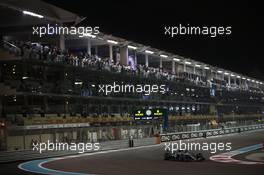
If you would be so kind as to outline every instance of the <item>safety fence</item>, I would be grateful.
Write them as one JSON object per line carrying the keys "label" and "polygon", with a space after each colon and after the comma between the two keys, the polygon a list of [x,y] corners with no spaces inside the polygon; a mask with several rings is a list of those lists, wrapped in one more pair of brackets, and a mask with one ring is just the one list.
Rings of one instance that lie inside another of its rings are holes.
{"label": "safety fence", "polygon": [[238,127],[226,128],[218,129],[206,130],[190,132],[183,132],[171,133],[161,134],[160,136],[160,140],[161,142],[165,142],[181,140],[196,138],[216,136],[242,132],[256,130],[260,129],[264,129],[264,124],[260,124],[258,125],[242,126]]}

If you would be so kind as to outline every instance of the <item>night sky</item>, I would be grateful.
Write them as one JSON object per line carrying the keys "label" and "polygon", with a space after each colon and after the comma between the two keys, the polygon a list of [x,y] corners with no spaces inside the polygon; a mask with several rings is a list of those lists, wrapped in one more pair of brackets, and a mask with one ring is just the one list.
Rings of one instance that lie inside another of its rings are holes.
{"label": "night sky", "polygon": [[[237,1],[231,4],[230,1],[208,1],[198,2],[197,0],[192,2],[172,1],[161,1],[157,2],[149,1],[111,1],[92,1],[76,0],[72,1],[58,0],[45,0],[45,1],[88,18],[81,25],[94,26],[99,26],[101,32],[124,38],[130,40],[183,56],[199,61],[263,80],[264,80],[264,70],[262,60],[262,56],[263,46],[262,42],[263,34],[263,15],[261,14],[262,6],[251,1]],[[171,38],[164,34],[164,26],[178,26],[179,24],[195,26],[232,26],[232,35],[220,36],[213,38],[206,36],[196,36],[188,35]]]}

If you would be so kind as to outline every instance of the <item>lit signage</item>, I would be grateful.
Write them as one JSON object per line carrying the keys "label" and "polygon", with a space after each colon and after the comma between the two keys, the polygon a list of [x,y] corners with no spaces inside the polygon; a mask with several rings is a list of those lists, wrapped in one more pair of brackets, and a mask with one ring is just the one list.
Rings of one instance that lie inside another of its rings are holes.
{"label": "lit signage", "polygon": [[163,114],[163,113],[160,109],[156,109],[156,111],[155,109],[153,115],[156,116],[162,116]]}
{"label": "lit signage", "polygon": [[144,113],[140,110],[139,110],[133,115],[136,117],[140,117],[144,116]]}
{"label": "lit signage", "polygon": [[133,116],[135,120],[149,120],[158,119],[162,119],[165,114],[166,116],[166,109],[139,109],[141,110],[137,110],[133,112],[132,116]]}

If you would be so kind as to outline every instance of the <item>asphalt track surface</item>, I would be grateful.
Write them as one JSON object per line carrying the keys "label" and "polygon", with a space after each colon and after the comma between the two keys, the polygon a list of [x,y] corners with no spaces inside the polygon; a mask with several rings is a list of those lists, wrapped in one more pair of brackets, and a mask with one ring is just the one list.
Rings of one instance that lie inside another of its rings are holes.
{"label": "asphalt track surface", "polygon": [[[164,150],[165,146],[163,145],[155,145],[155,146],[136,149],[105,153],[106,154],[97,154],[78,157],[75,158],[63,159],[43,164],[44,167],[61,171],[65,171],[83,173],[91,174],[110,175],[151,175],[176,174],[199,175],[255,175],[264,173],[264,165],[248,165],[228,163],[220,163],[209,160],[210,156],[215,155],[206,150],[202,152],[206,159],[204,162],[186,162],[164,161]],[[264,131],[259,131],[255,132],[249,132],[219,137],[192,140],[192,142],[200,143],[204,142],[211,143],[215,142],[217,143],[221,142],[225,143],[230,142],[232,143],[232,150],[260,143],[264,141]],[[17,167],[19,163],[5,164],[0,165],[1,169],[1,174],[19,174],[28,175],[33,173],[26,172],[19,169]],[[241,154],[239,157],[244,158]],[[215,154],[221,153],[220,151]]]}

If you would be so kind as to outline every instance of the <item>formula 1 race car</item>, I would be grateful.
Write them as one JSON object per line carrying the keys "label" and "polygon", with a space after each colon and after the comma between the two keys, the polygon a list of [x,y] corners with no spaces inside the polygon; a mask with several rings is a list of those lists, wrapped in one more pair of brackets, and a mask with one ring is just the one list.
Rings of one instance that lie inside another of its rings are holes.
{"label": "formula 1 race car", "polygon": [[196,154],[194,153],[189,152],[185,150],[180,150],[173,152],[167,150],[165,153],[164,158],[164,160],[172,160],[177,161],[192,162],[201,161],[205,160],[205,159],[201,153]]}

